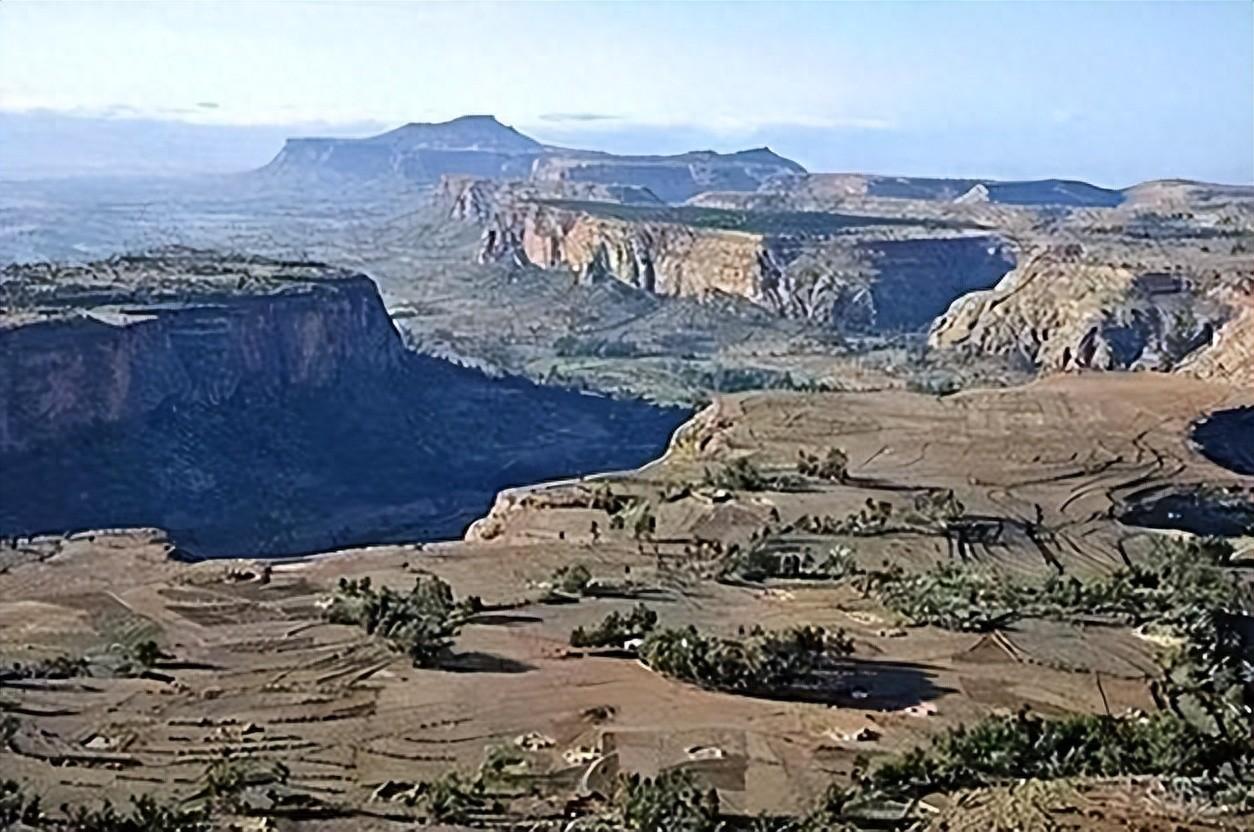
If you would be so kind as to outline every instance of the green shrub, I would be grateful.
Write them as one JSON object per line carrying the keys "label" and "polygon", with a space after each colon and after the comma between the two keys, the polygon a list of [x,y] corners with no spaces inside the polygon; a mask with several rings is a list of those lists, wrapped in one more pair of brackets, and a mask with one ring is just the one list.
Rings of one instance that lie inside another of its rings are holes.
{"label": "green shrub", "polygon": [[841,631],[829,632],[821,627],[808,626],[768,632],[755,627],[743,640],[707,636],[690,626],[683,629],[668,629],[650,634],[641,646],[640,657],[647,666],[665,675],[710,689],[741,693],[762,694],[785,691],[810,680],[820,671],[829,668],[835,660],[848,655],[853,649],[852,641]]}
{"label": "green shrub", "polygon": [[454,638],[468,618],[482,609],[482,602],[476,596],[457,602],[448,583],[435,576],[418,577],[412,590],[403,594],[386,587],[378,591],[373,589],[368,577],[358,580],[342,579],[325,612],[326,618],[334,623],[356,624],[364,628],[367,633],[383,637],[392,648],[408,655],[416,667],[430,667],[447,654]]}
{"label": "green shrub", "polygon": [[803,450],[799,450],[797,468],[799,474],[840,483],[844,483],[848,478],[848,455],[840,448],[830,447],[823,458],[808,453]]}
{"label": "green shrub", "polygon": [[970,727],[952,728],[935,740],[930,748],[916,748],[873,770],[858,786],[861,792],[898,799],[918,798],[930,793],[997,785],[1028,777],[1045,780],[1079,777],[1159,776],[1177,778],[1199,778],[1219,775],[1236,761],[1248,766],[1250,750],[1246,744],[1221,740],[1205,734],[1177,716],[1164,712],[1145,717],[1117,717],[1102,715],[1078,715],[1046,720],[1023,711],[1014,716],[988,718]]}
{"label": "green shrub", "polygon": [[982,632],[996,629],[1012,621],[1022,613],[1011,585],[990,572],[953,563],[947,563],[937,568],[917,575],[907,575],[897,567],[868,576],[866,586],[882,603],[916,625],[927,624],[958,631]]}
{"label": "green shrub", "polygon": [[622,826],[632,832],[717,832],[722,828],[719,820],[720,804],[717,792],[713,789],[702,789],[688,771],[673,769],[661,773],[653,780],[633,774],[622,777],[614,801],[614,807]]}
{"label": "green shrub", "polygon": [[412,801],[424,810],[430,818],[443,823],[464,824],[470,821],[474,815],[500,809],[485,795],[486,789],[482,778],[467,779],[456,772],[449,772],[435,780],[418,784]]}
{"label": "green shrub", "polygon": [[771,489],[776,483],[768,477],[751,461],[746,457],[740,457],[714,470],[705,469],[702,482],[705,487],[738,491],[763,491]]}
{"label": "green shrub", "polygon": [[230,810],[237,810],[243,793],[247,788],[287,783],[289,775],[289,769],[281,762],[268,762],[245,756],[237,756],[225,752],[221,757],[210,764],[202,775],[203,792],[212,804]]}
{"label": "green shrub", "polygon": [[0,780],[0,829],[6,829],[17,824],[36,825],[43,817],[38,796],[29,796],[26,791],[18,782],[10,780]]}
{"label": "green shrub", "polygon": [[58,827],[71,832],[170,832],[209,832],[213,827],[211,814],[207,808],[184,808],[160,803],[150,796],[145,795],[132,799],[131,809],[126,812],[119,812],[108,801],[96,809],[62,807],[67,819],[66,823]]}
{"label": "green shrub", "polygon": [[580,596],[584,594],[592,582],[592,575],[589,569],[582,564],[561,566],[553,573],[552,582],[555,588],[568,595]]}
{"label": "green shrub", "polygon": [[644,604],[637,604],[626,616],[613,611],[596,627],[587,631],[580,627],[571,632],[570,641],[571,647],[584,648],[623,647],[627,641],[644,637],[655,629],[658,615]]}

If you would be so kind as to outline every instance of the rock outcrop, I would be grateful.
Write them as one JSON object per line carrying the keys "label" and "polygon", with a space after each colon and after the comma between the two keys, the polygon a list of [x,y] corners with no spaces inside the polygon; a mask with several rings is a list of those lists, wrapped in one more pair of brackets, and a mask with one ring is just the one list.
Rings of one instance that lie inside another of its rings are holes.
{"label": "rock outcrop", "polygon": [[1079,244],[1047,247],[1032,254],[993,289],[959,299],[932,327],[929,344],[937,348],[1017,357],[1046,372],[1078,369],[1170,371],[1193,362],[1196,367],[1214,368],[1219,358],[1203,358],[1215,347],[1219,332],[1230,332],[1226,340],[1241,339],[1229,323],[1233,309],[1212,276],[1190,271],[1152,271],[1132,261],[1116,262],[1088,251]]}

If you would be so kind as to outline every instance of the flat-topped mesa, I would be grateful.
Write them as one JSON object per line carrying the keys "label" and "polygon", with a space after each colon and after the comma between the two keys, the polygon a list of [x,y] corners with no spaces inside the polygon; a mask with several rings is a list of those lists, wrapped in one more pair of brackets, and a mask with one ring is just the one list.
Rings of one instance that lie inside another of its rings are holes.
{"label": "flat-topped mesa", "polygon": [[754,191],[773,178],[803,175],[806,171],[801,165],[778,155],[767,148],[723,154],[710,151],[699,151],[670,156],[618,156],[597,153],[556,151],[537,160],[532,173],[532,179],[554,181],[585,182],[605,184],[629,184],[645,187],[667,202],[682,202],[700,193],[711,191]]}
{"label": "flat-topped mesa", "polygon": [[1100,187],[1078,180],[1052,179],[1010,181],[989,179],[893,176],[869,174],[834,173],[815,173],[804,176],[781,177],[764,183],[762,190],[764,194],[787,197],[796,204],[830,207],[847,198],[872,198],[964,203],[979,202],[1006,205],[1041,207],[1116,207],[1126,200],[1124,192]]}
{"label": "flat-topped mesa", "polygon": [[137,419],[163,403],[177,401],[185,405],[223,401],[242,389],[260,391],[329,385],[346,375],[384,373],[396,366],[404,350],[373,282],[366,276],[319,264],[286,262],[184,249],[168,249],[141,256],[126,256],[81,266],[32,265],[6,267],[0,278],[0,452],[14,451],[42,441],[57,440],[75,429]]}
{"label": "flat-topped mesa", "polygon": [[772,177],[805,174],[804,168],[764,147],[726,154],[702,151],[671,155],[621,156],[609,153],[546,145],[488,116],[465,116],[442,123],[410,123],[376,136],[358,139],[290,138],[280,152],[262,171],[270,176],[325,177],[394,181],[422,185],[433,184],[446,175],[499,179],[587,182],[592,184],[646,188],[665,201],[679,202],[705,190],[752,191]]}

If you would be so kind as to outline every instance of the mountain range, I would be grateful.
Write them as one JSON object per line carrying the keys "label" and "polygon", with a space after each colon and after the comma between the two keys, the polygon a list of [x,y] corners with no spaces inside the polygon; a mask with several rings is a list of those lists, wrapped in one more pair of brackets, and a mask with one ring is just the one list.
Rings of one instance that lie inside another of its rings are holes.
{"label": "mountain range", "polygon": [[823,174],[812,178],[803,166],[764,147],[726,153],[703,150],[671,155],[623,155],[543,144],[488,115],[467,115],[442,123],[411,123],[369,138],[291,138],[263,171],[277,177],[315,178],[398,179],[413,184],[432,185],[445,175],[461,175],[488,178],[645,187],[665,202],[679,203],[702,193],[774,191],[795,187],[799,180],[862,195],[949,201],[974,201],[1010,204],[1112,207],[1124,201],[1121,192],[1080,182],[1054,179],[1014,182],[989,180]]}

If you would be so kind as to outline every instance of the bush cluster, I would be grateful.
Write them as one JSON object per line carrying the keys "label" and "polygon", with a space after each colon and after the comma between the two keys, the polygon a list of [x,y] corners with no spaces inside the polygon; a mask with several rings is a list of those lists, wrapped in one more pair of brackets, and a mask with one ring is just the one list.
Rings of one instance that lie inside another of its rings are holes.
{"label": "bush cluster", "polygon": [[818,672],[831,667],[835,660],[852,653],[852,641],[841,631],[830,632],[821,627],[808,626],[768,632],[756,627],[742,639],[731,639],[707,635],[690,626],[682,629],[667,629],[650,634],[640,648],[640,658],[649,667],[665,675],[709,689],[739,693],[762,694],[784,691],[812,681]]}
{"label": "bush cluster", "polygon": [[654,630],[658,618],[657,613],[643,604],[637,604],[630,612],[625,615],[613,611],[597,626],[589,630],[579,627],[570,634],[570,643],[573,648],[591,648],[622,647],[629,641],[645,637]]}
{"label": "bush cluster", "polygon": [[401,593],[386,587],[375,591],[368,577],[357,580],[342,579],[325,612],[326,619],[334,623],[357,624],[369,634],[383,637],[392,648],[408,655],[416,667],[431,667],[447,654],[454,638],[468,618],[482,609],[482,602],[474,595],[458,603],[448,583],[435,576],[419,576],[409,593]]}
{"label": "bush cluster", "polygon": [[670,769],[651,779],[632,774],[621,777],[613,803],[613,811],[622,828],[636,832],[717,832],[722,828],[719,819],[720,803],[717,791],[711,788],[702,789],[691,774],[681,769]]}
{"label": "bush cluster", "polygon": [[1076,715],[1045,720],[1024,710],[1013,716],[987,718],[970,727],[952,728],[937,738],[929,748],[916,748],[876,768],[862,778],[854,790],[834,790],[828,797],[829,808],[838,810],[857,794],[903,799],[918,798],[930,793],[1000,785],[1028,776],[1043,780],[1083,777],[1156,776],[1175,778],[1225,777],[1235,761],[1249,761],[1249,745],[1208,735],[1172,713],[1162,712],[1149,716]]}
{"label": "bush cluster", "polygon": [[740,457],[715,469],[706,468],[703,475],[702,485],[708,488],[715,488],[733,491],[766,491],[775,487],[776,481],[762,472],[758,466],[746,457]]}
{"label": "bush cluster", "polygon": [[822,458],[814,454],[810,454],[803,450],[798,450],[797,472],[804,476],[808,476],[844,484],[848,478],[848,456],[842,449],[835,447],[830,447]]}
{"label": "bush cluster", "polygon": [[1230,557],[1230,546],[1218,540],[1160,541],[1146,557],[1107,576],[1083,581],[1072,576],[1053,576],[1038,585],[1017,583],[989,570],[948,562],[924,573],[910,574],[895,566],[860,575],[862,588],[914,624],[928,624],[959,631],[989,631],[1024,617],[1065,618],[1096,615],[1132,625],[1152,623],[1171,629],[1181,629],[1205,610],[1236,610],[1249,607],[1244,591],[1222,566]]}

